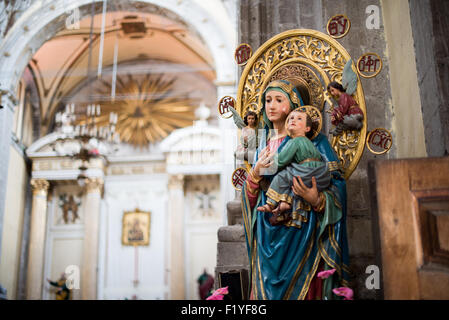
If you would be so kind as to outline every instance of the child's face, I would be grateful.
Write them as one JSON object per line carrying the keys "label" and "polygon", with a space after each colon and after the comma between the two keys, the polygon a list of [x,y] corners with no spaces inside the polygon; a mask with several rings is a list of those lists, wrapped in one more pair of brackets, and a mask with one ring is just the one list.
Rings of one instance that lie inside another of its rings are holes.
{"label": "child's face", "polygon": [[255,116],[253,115],[249,115],[248,114],[247,119],[248,126],[253,127],[255,126],[255,121],[256,123]]}
{"label": "child's face", "polygon": [[329,93],[334,97],[338,97],[336,98],[340,97],[341,92],[337,89],[332,87],[330,87],[328,91],[329,91]]}
{"label": "child's face", "polygon": [[307,132],[311,130],[310,126],[307,126],[307,114],[303,112],[293,111],[288,115],[287,122],[287,129],[291,136],[294,137],[305,136]]}

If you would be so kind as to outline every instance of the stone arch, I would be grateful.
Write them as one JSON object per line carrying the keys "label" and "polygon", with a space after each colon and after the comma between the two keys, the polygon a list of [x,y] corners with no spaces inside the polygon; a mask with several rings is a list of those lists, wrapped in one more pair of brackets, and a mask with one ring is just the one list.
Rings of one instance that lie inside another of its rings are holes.
{"label": "stone arch", "polygon": [[[28,62],[36,51],[57,32],[65,27],[65,23],[72,10],[79,9],[81,18],[91,14],[91,0],[79,0],[69,1],[63,0],[49,1],[43,0],[34,2],[23,14],[9,31],[0,48],[0,56],[2,56],[3,62],[0,67],[0,72],[4,77],[0,89],[9,93],[10,98],[14,99],[16,86]],[[234,36],[221,24],[215,23],[215,17],[193,0],[182,1],[170,0],[140,0],[137,4],[152,5],[163,9],[179,17],[194,29],[205,42],[213,57],[217,79],[217,83],[235,83],[235,65],[232,58],[233,54]],[[102,0],[95,0],[95,13],[100,13],[102,8]]]}

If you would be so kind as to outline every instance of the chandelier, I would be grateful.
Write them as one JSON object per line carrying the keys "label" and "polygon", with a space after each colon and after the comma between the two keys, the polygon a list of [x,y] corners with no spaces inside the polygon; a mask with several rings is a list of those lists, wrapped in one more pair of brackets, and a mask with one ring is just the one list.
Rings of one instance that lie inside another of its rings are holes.
{"label": "chandelier", "polygon": [[94,158],[104,157],[116,151],[120,140],[119,134],[114,131],[117,123],[117,113],[113,112],[109,112],[109,122],[105,124],[99,125],[101,114],[101,108],[99,104],[93,104],[87,105],[85,112],[77,113],[75,109],[74,103],[66,105],[65,111],[56,113],[55,120],[56,128],[55,130],[59,136],[52,146],[53,150],[59,155],[68,156],[75,160],[81,160],[81,164],[79,167],[80,172],[77,179],[79,185],[84,186],[87,179],[86,171],[90,160]]}

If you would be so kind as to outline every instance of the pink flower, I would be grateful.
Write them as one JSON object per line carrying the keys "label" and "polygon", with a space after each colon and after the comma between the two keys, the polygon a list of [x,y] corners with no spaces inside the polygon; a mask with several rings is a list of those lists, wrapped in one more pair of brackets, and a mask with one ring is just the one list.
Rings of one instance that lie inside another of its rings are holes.
{"label": "pink flower", "polygon": [[214,293],[217,293],[222,295],[227,294],[229,293],[228,288],[228,286],[222,288],[218,288],[217,291],[216,289]]}
{"label": "pink flower", "polygon": [[337,295],[338,296],[342,296],[346,298],[343,300],[353,300],[353,290],[347,287],[339,287],[341,288],[337,288],[333,289],[333,293]]}
{"label": "pink flower", "polygon": [[229,293],[228,288],[228,286],[227,286],[223,288],[220,288],[214,291],[211,296],[205,299],[207,300],[223,300],[224,296],[224,294],[228,294]]}
{"label": "pink flower", "polygon": [[208,300],[223,300],[224,296],[222,295],[213,293],[212,295],[205,299]]}
{"label": "pink flower", "polygon": [[322,279],[326,279],[332,275],[336,270],[337,269],[331,269],[329,270],[324,271],[320,272],[319,272],[317,276]]}

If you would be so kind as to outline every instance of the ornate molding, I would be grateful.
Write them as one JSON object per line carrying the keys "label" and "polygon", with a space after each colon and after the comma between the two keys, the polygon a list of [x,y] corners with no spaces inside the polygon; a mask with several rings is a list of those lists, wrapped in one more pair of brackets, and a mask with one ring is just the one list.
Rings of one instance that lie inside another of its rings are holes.
{"label": "ornate molding", "polygon": [[86,183],[86,189],[87,193],[101,193],[104,183],[103,179],[99,178],[89,178]]}
{"label": "ornate molding", "polygon": [[33,195],[41,195],[46,196],[48,192],[50,185],[49,181],[48,181],[44,179],[31,179],[31,181],[30,183],[32,187],[33,191]]}
{"label": "ornate molding", "polygon": [[168,185],[168,189],[183,189],[184,185],[184,175],[180,174],[176,174],[178,175],[171,175],[169,178]]}

